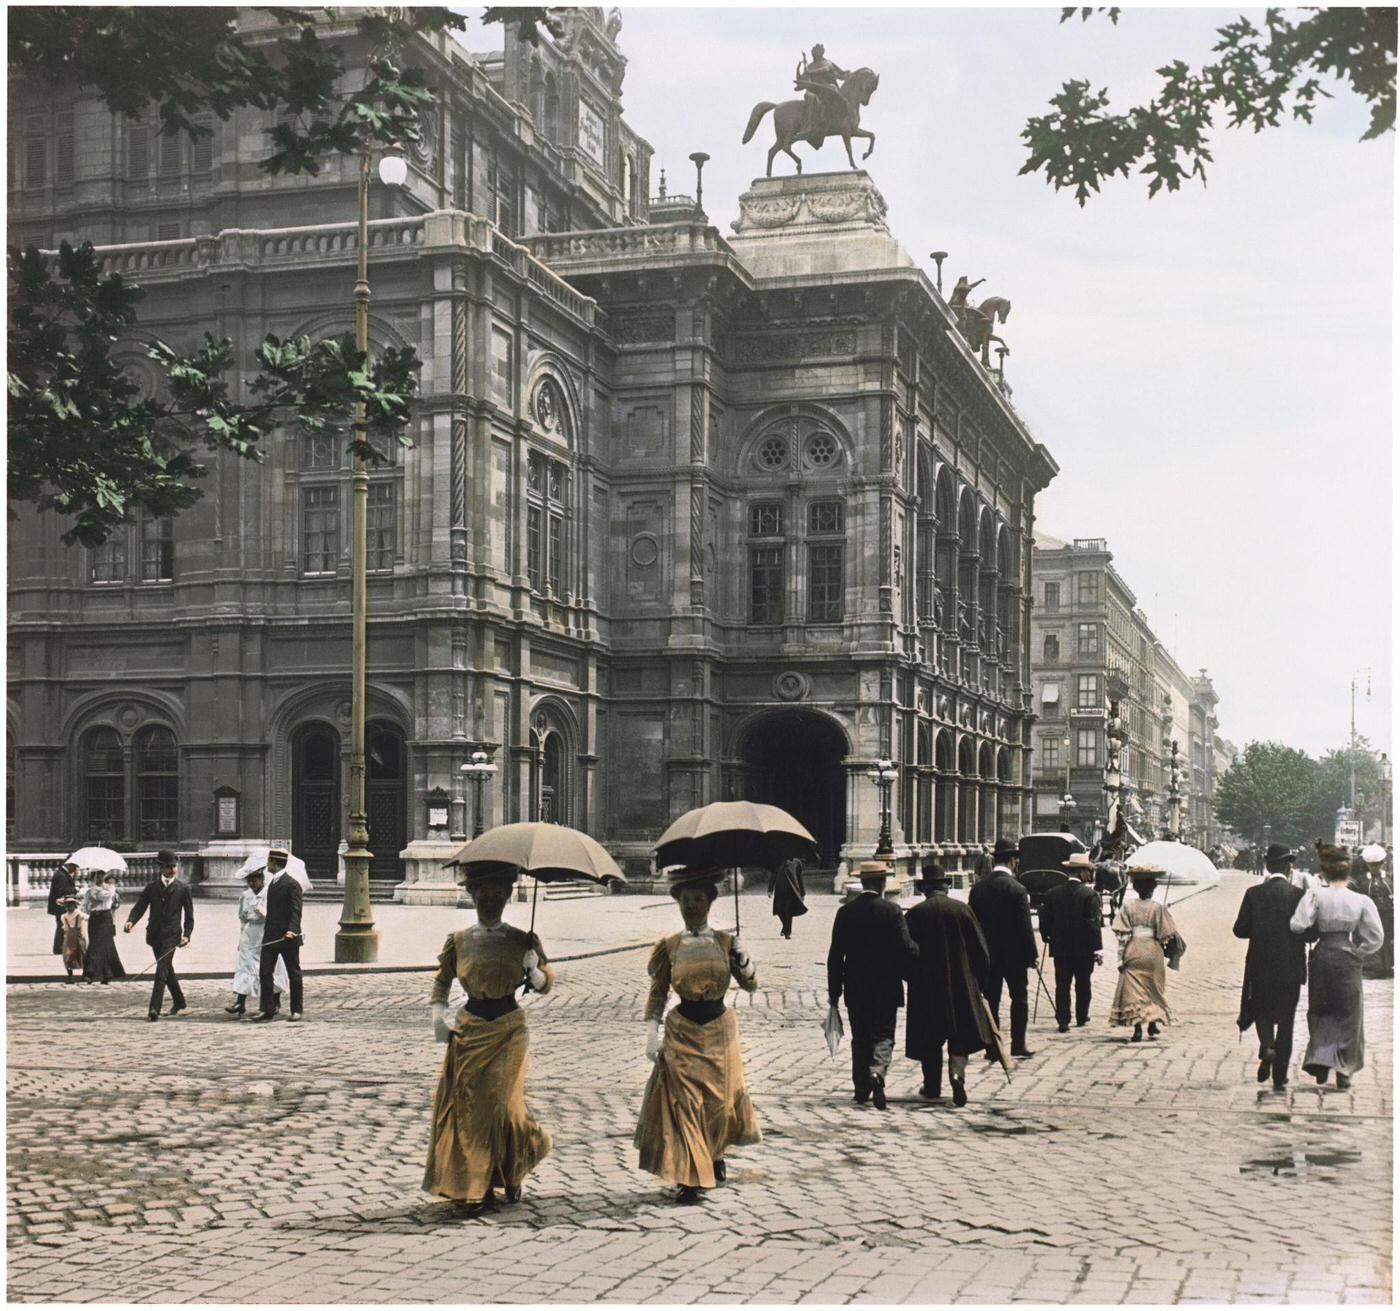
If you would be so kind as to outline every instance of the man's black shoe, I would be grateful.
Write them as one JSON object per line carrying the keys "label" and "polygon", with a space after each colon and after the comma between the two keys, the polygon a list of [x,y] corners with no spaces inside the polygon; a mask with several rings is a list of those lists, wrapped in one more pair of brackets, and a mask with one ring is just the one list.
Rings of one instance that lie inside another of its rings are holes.
{"label": "man's black shoe", "polygon": [[1062,1034],[1069,1032],[1069,1024],[1060,1024],[1058,1027],[1058,1032]]}
{"label": "man's black shoe", "polygon": [[963,1081],[959,1080],[951,1080],[954,1106],[960,1108],[966,1105],[968,1099]]}
{"label": "man's black shoe", "polygon": [[254,1023],[271,1021],[277,1012],[268,1012],[260,1011],[252,1017],[252,1022]]}
{"label": "man's black shoe", "polygon": [[148,1021],[153,1022],[157,1021],[160,1017],[160,1013],[157,1011],[148,1011]]}
{"label": "man's black shoe", "polygon": [[989,1048],[985,1055],[985,1059],[989,1062],[996,1061],[998,1057],[995,1049]]}
{"label": "man's black shoe", "polygon": [[1345,1090],[1350,1088],[1351,1084],[1351,1077],[1338,1071],[1336,1078],[1336,1085],[1339,1090]]}
{"label": "man's black shoe", "polygon": [[1288,1080],[1285,1076],[1284,1078],[1273,1080],[1273,1087],[1275,1091],[1286,1091],[1288,1086]]}
{"label": "man's black shoe", "polygon": [[919,1089],[918,1095],[924,1100],[935,1101],[941,1100],[941,1090],[935,1089],[932,1090],[925,1086]]}
{"label": "man's black shoe", "polygon": [[1272,1055],[1268,1056],[1262,1056],[1259,1061],[1257,1072],[1257,1082],[1262,1083],[1266,1082],[1270,1077],[1272,1069]]}
{"label": "man's black shoe", "polygon": [[887,1109],[887,1101],[883,1079],[878,1076],[872,1076],[872,1100],[875,1108],[882,1111]]}
{"label": "man's black shoe", "polygon": [[864,1105],[868,1102],[870,1095],[869,1090],[864,1091],[856,1091],[852,1100],[858,1105]]}
{"label": "man's black shoe", "polygon": [[186,1002],[180,1002],[180,1003],[172,1005],[170,1012],[169,1011],[170,1016],[174,1016],[188,1009]]}
{"label": "man's black shoe", "polygon": [[1076,1019],[1076,1027],[1085,1027],[1089,1022],[1088,1017],[1083,1019]]}
{"label": "man's black shoe", "polygon": [[1012,1048],[1010,1052],[1010,1056],[1022,1058],[1031,1058],[1035,1053],[1023,1047],[1021,1048]]}

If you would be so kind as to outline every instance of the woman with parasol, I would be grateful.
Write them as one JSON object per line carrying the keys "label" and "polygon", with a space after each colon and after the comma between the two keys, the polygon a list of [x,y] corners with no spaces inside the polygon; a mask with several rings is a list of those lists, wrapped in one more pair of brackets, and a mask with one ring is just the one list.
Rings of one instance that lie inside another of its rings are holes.
{"label": "woman with parasol", "polygon": [[93,869],[89,886],[82,894],[81,909],[88,922],[89,945],[84,959],[83,976],[85,981],[106,985],[114,978],[125,978],[125,972],[116,946],[114,913],[120,902],[120,895],[113,876],[103,869]]}
{"label": "woman with parasol", "polygon": [[[495,1201],[495,1190],[502,1189],[509,1204],[519,1200],[525,1177],[551,1152],[551,1135],[529,1115],[524,1097],[528,1037],[524,1014],[514,995],[523,982],[538,993],[548,992],[554,980],[538,938],[501,921],[516,880],[515,866],[467,865],[466,885],[476,908],[476,923],[447,937],[431,992],[431,1015],[436,1039],[448,1044],[434,1101],[431,1144],[423,1184],[424,1191],[458,1202],[473,1216]],[[445,1018],[448,995],[454,977],[468,997],[451,1022]]]}
{"label": "woman with parasol", "polygon": [[1149,1038],[1157,1038],[1161,1025],[1172,1022],[1166,998],[1166,975],[1167,953],[1179,940],[1178,931],[1166,906],[1153,899],[1157,881],[1166,872],[1158,866],[1141,865],[1130,867],[1127,873],[1137,898],[1125,901],[1113,925],[1113,931],[1120,941],[1119,978],[1110,1014],[1110,1025],[1134,1025],[1131,1041],[1141,1042],[1145,1024]]}
{"label": "woman with parasol", "polygon": [[[737,935],[709,927],[709,909],[717,897],[719,873],[712,867],[681,867],[672,873],[670,890],[684,920],[684,931],[658,941],[647,964],[651,982],[645,1012],[648,1033],[646,1051],[654,1066],[645,1090],[635,1138],[641,1168],[680,1188],[677,1201],[691,1202],[726,1178],[725,1153],[732,1146],[760,1143],[761,1133],[744,1084],[737,1020],[724,1003],[731,976],[749,993],[756,989],[756,972]],[[666,1016],[662,1033],[662,1018],[671,988],[682,1000]]]}

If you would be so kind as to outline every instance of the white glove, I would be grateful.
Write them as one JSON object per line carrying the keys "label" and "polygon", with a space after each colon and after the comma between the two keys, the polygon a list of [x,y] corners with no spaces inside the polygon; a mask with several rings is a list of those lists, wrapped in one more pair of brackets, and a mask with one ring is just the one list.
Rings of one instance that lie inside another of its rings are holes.
{"label": "white glove", "polygon": [[450,1029],[445,1020],[446,1008],[445,1004],[435,1002],[431,1007],[432,1024],[435,1041],[439,1043],[447,1043],[450,1035]]}
{"label": "white glove", "polygon": [[731,939],[731,958],[741,979],[746,981],[754,978],[755,970],[736,932]]}
{"label": "white glove", "polygon": [[647,1022],[646,1056],[649,1061],[655,1061],[661,1052],[662,1041],[660,1031],[660,1021],[654,1019]]}
{"label": "white glove", "polygon": [[523,954],[522,962],[524,969],[527,973],[536,970],[539,965],[539,954],[533,948],[528,950]]}

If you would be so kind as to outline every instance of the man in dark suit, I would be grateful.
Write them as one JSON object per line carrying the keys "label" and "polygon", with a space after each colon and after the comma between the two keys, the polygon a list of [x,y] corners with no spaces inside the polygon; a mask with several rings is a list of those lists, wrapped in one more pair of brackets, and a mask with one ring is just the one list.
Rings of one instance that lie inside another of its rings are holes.
{"label": "man in dark suit", "polygon": [[851,1033],[852,1073],[856,1103],[863,1105],[872,1098],[877,1109],[886,1110],[885,1079],[893,1052],[897,1013],[904,1003],[903,981],[918,953],[899,907],[883,897],[888,867],[882,862],[861,862],[856,871],[862,886],[862,894],[836,911],[827,965],[830,1006],[837,1007],[844,989]]}
{"label": "man in dark suit", "polygon": [[[1036,964],[1038,954],[1030,918],[1028,890],[1014,876],[1018,847],[1008,839],[997,840],[993,853],[993,874],[974,885],[967,900],[981,927],[988,946],[990,958],[986,995],[995,1022],[1000,1025],[999,1007],[1004,983],[1010,998],[1011,1055],[1026,1058],[1034,1054],[1026,1048],[1026,1033],[1029,1016],[1027,971]],[[995,1053],[988,1051],[988,1059],[995,1059]]]}
{"label": "man in dark suit", "polygon": [[271,848],[267,862],[266,915],[259,973],[260,993],[259,1014],[254,1017],[254,1022],[271,1020],[275,1012],[274,970],[279,957],[285,961],[290,997],[290,1021],[302,1020],[303,980],[299,957],[302,934],[303,891],[300,884],[285,870],[289,852],[282,848]]}
{"label": "man in dark suit", "polygon": [[966,1105],[965,1074],[969,1054],[985,1049],[995,1051],[996,1040],[982,992],[989,960],[985,941],[975,916],[963,903],[947,896],[949,881],[941,865],[931,857],[924,858],[918,886],[926,899],[905,912],[909,933],[919,952],[910,974],[906,1031],[906,1057],[921,1061],[923,1076],[920,1096],[936,1101],[941,1095],[944,1044],[949,1052],[948,1069],[955,1107]]}
{"label": "man in dark suit", "polygon": [[1289,880],[1294,853],[1282,844],[1271,844],[1265,854],[1265,881],[1246,890],[1233,931],[1235,936],[1249,941],[1238,1024],[1241,1031],[1253,1023],[1259,1040],[1258,1082],[1263,1083],[1272,1076],[1274,1089],[1286,1089],[1293,1041],[1293,1028],[1301,984],[1306,980],[1305,936],[1290,932],[1291,914],[1306,894]]}
{"label": "man in dark suit", "polygon": [[186,1003],[174,966],[174,953],[177,947],[186,947],[192,936],[194,917],[190,889],[176,877],[177,857],[167,849],[157,853],[158,877],[148,882],[131,909],[123,930],[129,933],[149,909],[145,938],[156,959],[156,968],[148,1015],[150,1021],[159,1020],[165,991],[168,987],[172,1004],[169,1014],[174,1016],[186,1009]]}
{"label": "man in dark suit", "polygon": [[1054,963],[1055,983],[1055,1008],[1058,1030],[1062,1034],[1069,1031],[1071,983],[1075,986],[1075,1023],[1081,1027],[1088,1023],[1091,1001],[1091,980],[1095,965],[1101,963],[1102,937],[1102,916],[1100,896],[1091,884],[1095,874],[1094,864],[1086,854],[1074,853],[1062,864],[1069,874],[1068,880],[1048,893],[1041,903],[1039,914],[1040,932]]}
{"label": "man in dark suit", "polygon": [[65,911],[64,900],[76,895],[76,866],[66,861],[53,873],[47,901],[47,913],[55,919],[55,930],[53,944],[53,954],[62,956],[64,933],[61,918]]}

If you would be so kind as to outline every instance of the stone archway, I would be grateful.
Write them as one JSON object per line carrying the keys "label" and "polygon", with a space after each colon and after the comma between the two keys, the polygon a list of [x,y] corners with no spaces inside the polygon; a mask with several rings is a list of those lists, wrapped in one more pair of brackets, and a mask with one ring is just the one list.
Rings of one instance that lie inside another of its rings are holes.
{"label": "stone archway", "polygon": [[818,842],[821,867],[834,868],[847,838],[846,773],[843,762],[849,751],[845,734],[833,720],[817,712],[793,708],[767,711],[746,722],[740,735],[737,753],[744,763],[743,798],[780,806],[802,822]]}

